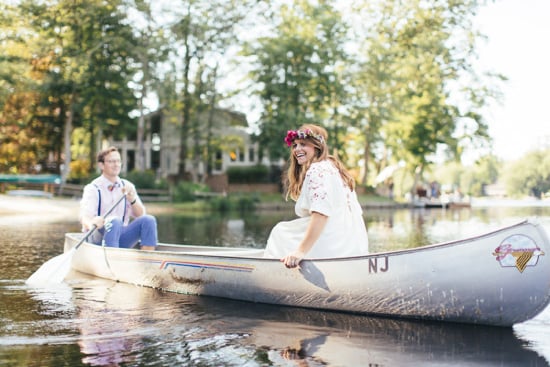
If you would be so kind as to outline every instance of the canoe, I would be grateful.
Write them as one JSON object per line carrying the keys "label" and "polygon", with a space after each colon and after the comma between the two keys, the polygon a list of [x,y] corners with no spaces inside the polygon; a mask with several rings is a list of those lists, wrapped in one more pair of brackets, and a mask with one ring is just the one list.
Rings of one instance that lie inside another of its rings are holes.
{"label": "canoe", "polygon": [[[263,250],[259,249],[182,245],[160,243],[156,251],[146,251],[103,247],[85,242],[74,252],[71,265],[73,270],[102,278],[179,293],[220,297],[261,303],[389,317],[501,326],[508,327],[532,318],[544,309],[550,301],[550,242],[541,224],[533,220],[527,220],[492,231],[464,239],[411,249],[376,253],[356,257],[303,260],[299,268],[287,269],[276,259],[262,259]],[[64,252],[70,251],[82,238],[82,233],[66,233]]]}

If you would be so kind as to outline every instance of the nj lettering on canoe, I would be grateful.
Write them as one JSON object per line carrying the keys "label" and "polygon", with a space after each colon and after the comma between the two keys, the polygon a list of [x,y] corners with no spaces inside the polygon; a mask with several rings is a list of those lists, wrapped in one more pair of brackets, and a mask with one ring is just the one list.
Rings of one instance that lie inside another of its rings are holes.
{"label": "nj lettering on canoe", "polygon": [[389,269],[389,257],[387,256],[384,256],[380,257],[375,257],[369,258],[369,273],[387,272]]}

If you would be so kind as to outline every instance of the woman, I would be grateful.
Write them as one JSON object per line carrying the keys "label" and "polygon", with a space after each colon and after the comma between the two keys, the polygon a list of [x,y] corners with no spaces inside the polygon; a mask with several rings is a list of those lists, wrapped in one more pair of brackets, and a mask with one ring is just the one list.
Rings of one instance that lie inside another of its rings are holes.
{"label": "woman", "polygon": [[368,238],[361,207],[356,196],[354,179],[337,158],[328,154],[326,129],[316,125],[308,124],[297,130],[288,131],[285,141],[291,149],[288,169],[285,179],[286,197],[296,201],[295,212],[300,218],[290,221],[279,222],[272,230],[263,256],[271,258],[279,258],[287,268],[294,268],[305,258],[324,258],[353,256],[368,254]]}

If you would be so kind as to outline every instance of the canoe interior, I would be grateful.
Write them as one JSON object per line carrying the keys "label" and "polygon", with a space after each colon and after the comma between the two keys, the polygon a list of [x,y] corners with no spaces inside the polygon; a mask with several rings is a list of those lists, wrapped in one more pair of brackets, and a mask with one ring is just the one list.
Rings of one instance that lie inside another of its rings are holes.
{"label": "canoe interior", "polygon": [[224,256],[239,257],[258,258],[262,258],[264,250],[263,249],[243,248],[215,247],[211,246],[189,245],[183,245],[159,243],[157,250],[159,252],[169,252],[187,254],[210,256]]}

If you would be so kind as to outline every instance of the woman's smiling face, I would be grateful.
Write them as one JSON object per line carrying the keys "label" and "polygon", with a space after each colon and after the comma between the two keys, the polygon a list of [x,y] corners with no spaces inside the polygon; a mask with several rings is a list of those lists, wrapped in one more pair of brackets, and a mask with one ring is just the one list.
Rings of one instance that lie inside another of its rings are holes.
{"label": "woman's smiling face", "polygon": [[315,155],[315,148],[313,144],[307,140],[303,139],[295,139],[292,146],[294,157],[296,158],[298,165],[302,165],[313,159]]}

